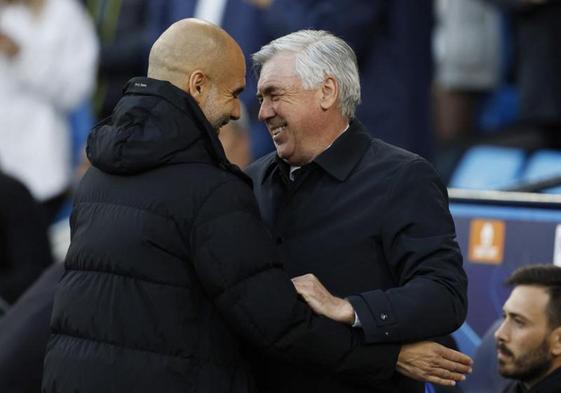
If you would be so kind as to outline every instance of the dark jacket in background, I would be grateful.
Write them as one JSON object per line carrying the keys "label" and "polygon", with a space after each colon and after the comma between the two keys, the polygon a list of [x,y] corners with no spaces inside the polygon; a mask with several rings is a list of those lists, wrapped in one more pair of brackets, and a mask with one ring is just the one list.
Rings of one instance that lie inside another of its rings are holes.
{"label": "dark jacket in background", "polygon": [[7,393],[35,393],[40,392],[44,358],[46,345],[49,335],[49,322],[51,314],[55,287],[63,272],[63,265],[58,263],[50,266],[19,299],[0,320],[0,392]]}
{"label": "dark jacket in background", "polygon": [[0,173],[0,298],[9,304],[14,303],[23,292],[34,282],[44,269],[53,263],[50,246],[47,235],[47,228],[38,205],[24,185],[12,177]]}
{"label": "dark jacket in background", "polygon": [[514,29],[513,39],[516,52],[515,64],[516,82],[520,95],[520,120],[535,126],[556,126],[552,144],[559,146],[559,128],[561,124],[561,61],[559,50],[561,39],[561,0],[552,0],[541,2],[531,2],[516,0],[485,0],[509,11],[508,16],[512,18]]}
{"label": "dark jacket in background", "polygon": [[43,380],[42,392],[136,392],[255,392],[252,372],[244,356],[249,344],[272,355],[298,363],[314,362],[319,367],[363,384],[374,385],[377,378],[388,378],[394,371],[396,345],[388,343],[386,352],[366,346],[356,347],[361,338],[351,328],[317,316],[298,298],[291,282],[274,255],[274,246],[263,224],[247,176],[227,162],[216,134],[192,98],[169,83],[146,78],[136,78],[130,82],[109,123],[94,130],[88,140],[87,154],[93,165],[78,187],[71,219],[72,241],[65,262],[65,272],[56,291]]}
{"label": "dark jacket in background", "polygon": [[[261,159],[249,167],[261,212],[277,243],[287,271],[291,277],[313,272],[331,292],[340,297],[348,297],[359,316],[366,341],[370,343],[399,343],[416,341],[451,333],[463,323],[467,309],[467,281],[458,244],[455,240],[455,229],[448,207],[447,193],[434,170],[424,159],[371,137],[357,120],[329,148],[303,169],[304,173],[293,183],[288,180],[288,166],[273,153]],[[332,375],[318,369],[299,368],[285,362],[272,360],[266,364],[266,386],[270,392],[422,392],[421,384],[397,374],[386,384],[380,384],[378,389],[356,389]],[[395,357],[395,352],[387,351],[388,356]]]}
{"label": "dark jacket in background", "polygon": [[520,382],[513,382],[501,393],[557,393],[561,392],[561,368],[558,368],[546,377],[546,378],[539,382],[530,389],[528,389]]}

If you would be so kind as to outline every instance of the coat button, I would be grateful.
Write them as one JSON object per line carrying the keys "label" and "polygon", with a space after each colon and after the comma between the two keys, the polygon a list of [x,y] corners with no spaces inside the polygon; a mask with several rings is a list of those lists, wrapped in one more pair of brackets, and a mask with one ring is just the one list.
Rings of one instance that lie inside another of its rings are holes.
{"label": "coat button", "polygon": [[388,331],[387,331],[383,333],[386,335],[384,336],[388,337],[392,334]]}
{"label": "coat button", "polygon": [[385,313],[381,313],[380,315],[380,319],[383,321],[387,320],[388,319],[388,315]]}
{"label": "coat button", "polygon": [[279,237],[276,238],[276,243],[279,245],[283,243],[284,242],[284,238],[279,236]]}

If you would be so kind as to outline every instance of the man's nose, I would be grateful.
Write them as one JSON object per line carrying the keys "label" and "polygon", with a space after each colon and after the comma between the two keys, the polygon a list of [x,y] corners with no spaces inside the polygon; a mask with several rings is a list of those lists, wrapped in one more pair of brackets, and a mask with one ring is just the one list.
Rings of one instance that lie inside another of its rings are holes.
{"label": "man's nose", "polygon": [[494,336],[496,341],[506,341],[507,337],[507,333],[506,320],[503,320],[496,331],[495,330]]}
{"label": "man's nose", "polygon": [[236,100],[234,104],[234,107],[230,115],[230,118],[233,120],[237,120],[240,118],[241,114],[241,104],[239,100]]}
{"label": "man's nose", "polygon": [[258,115],[258,117],[260,121],[264,121],[272,117],[274,117],[274,111],[272,107],[272,106],[268,100],[264,99],[261,103],[260,108]]}

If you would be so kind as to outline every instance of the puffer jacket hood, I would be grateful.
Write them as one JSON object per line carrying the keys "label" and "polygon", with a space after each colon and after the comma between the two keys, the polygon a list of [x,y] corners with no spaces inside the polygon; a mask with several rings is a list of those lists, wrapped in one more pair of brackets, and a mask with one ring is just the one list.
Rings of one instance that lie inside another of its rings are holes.
{"label": "puffer jacket hood", "polygon": [[168,164],[215,161],[222,169],[230,169],[247,180],[246,176],[228,162],[216,133],[193,98],[168,82],[139,77],[131,79],[125,87],[123,97],[119,102],[110,118],[96,127],[89,136],[86,150],[88,158],[93,166],[107,173],[121,175],[129,175],[141,173]]}

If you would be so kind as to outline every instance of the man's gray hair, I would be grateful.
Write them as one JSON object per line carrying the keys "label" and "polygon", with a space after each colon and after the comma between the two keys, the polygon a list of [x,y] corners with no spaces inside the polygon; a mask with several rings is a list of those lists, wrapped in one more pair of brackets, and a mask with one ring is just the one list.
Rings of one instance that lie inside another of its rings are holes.
{"label": "man's gray hair", "polygon": [[351,120],[354,116],[356,108],[360,102],[360,82],[356,55],[350,46],[343,40],[328,32],[319,30],[303,30],[280,37],[264,46],[252,56],[255,70],[258,76],[263,65],[277,54],[282,52],[295,53],[295,71],[300,78],[305,89],[314,89],[318,87],[327,75],[333,76],[337,81],[339,88],[339,104],[342,114]]}

